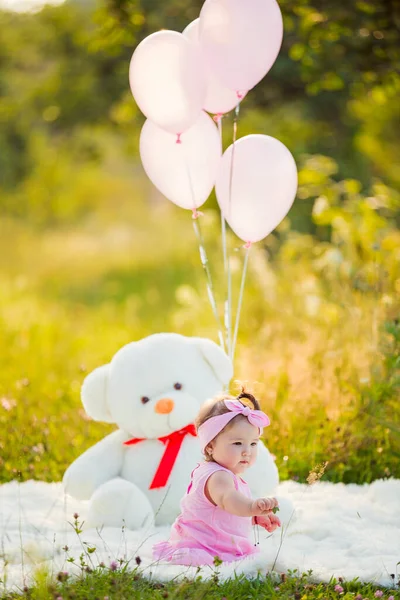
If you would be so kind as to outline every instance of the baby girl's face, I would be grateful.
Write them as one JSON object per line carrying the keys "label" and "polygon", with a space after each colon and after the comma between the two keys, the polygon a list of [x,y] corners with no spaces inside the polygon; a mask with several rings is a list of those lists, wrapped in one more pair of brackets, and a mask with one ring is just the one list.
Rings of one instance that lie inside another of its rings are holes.
{"label": "baby girl's face", "polygon": [[251,424],[247,419],[236,419],[232,425],[218,435],[216,439],[209,444],[212,449],[212,456],[215,462],[230,470],[235,474],[241,474],[256,461],[259,436],[259,429]]}

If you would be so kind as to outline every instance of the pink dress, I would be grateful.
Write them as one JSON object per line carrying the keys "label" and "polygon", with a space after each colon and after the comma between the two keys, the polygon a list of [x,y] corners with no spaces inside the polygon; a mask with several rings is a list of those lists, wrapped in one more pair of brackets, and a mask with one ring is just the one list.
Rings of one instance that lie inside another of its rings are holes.
{"label": "pink dress", "polygon": [[231,474],[234,480],[235,488],[251,499],[251,494],[247,484],[239,477],[215,462],[203,462],[192,472],[190,485],[180,504],[181,512],[172,526],[169,541],[161,542],[153,546],[153,555],[156,560],[160,560],[173,564],[192,566],[213,565],[216,555],[224,562],[229,562],[241,559],[259,551],[250,540],[252,524],[251,517],[242,517],[234,515],[216,506],[209,501],[204,492],[207,480],[215,471],[224,470]]}

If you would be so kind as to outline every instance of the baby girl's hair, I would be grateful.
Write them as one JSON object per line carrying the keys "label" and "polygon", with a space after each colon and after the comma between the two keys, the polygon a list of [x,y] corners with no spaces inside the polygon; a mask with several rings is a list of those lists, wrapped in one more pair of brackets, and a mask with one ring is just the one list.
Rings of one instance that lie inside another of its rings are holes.
{"label": "baby girl's hair", "polygon": [[[202,406],[196,419],[195,420],[195,425],[197,429],[210,418],[230,412],[223,401],[228,400],[235,400],[240,401],[243,406],[249,406],[250,403],[253,410],[260,410],[260,405],[257,399],[251,394],[247,392],[242,387],[242,392],[237,396],[235,397],[228,394],[222,394],[215,397],[211,400],[207,402]],[[220,433],[230,427],[238,419],[247,418],[240,414],[239,414],[231,420],[223,429]],[[205,460],[212,460],[212,458],[205,452]],[[247,402],[242,401],[247,399]]]}

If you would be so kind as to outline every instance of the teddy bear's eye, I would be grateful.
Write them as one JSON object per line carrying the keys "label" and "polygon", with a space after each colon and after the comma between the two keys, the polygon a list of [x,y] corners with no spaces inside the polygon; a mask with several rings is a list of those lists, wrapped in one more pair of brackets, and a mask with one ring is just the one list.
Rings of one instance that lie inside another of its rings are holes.
{"label": "teddy bear's eye", "polygon": [[174,387],[177,390],[181,390],[182,388],[182,384],[180,383],[176,383],[175,382]]}
{"label": "teddy bear's eye", "polygon": [[144,395],[141,399],[142,404],[145,404],[150,401],[150,398],[145,396]]}

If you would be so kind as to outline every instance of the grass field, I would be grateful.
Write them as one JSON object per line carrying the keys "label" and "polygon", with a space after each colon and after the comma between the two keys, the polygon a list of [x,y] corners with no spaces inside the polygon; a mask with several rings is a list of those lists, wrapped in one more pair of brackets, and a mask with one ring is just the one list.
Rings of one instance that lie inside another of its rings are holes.
{"label": "grass field", "polygon": [[[64,573],[60,572],[56,582],[49,582],[45,574],[39,574],[37,583],[34,589],[21,590],[24,597],[40,600],[84,600],[88,599],[107,600],[124,600],[130,598],[145,600],[179,599],[208,600],[268,600],[283,599],[306,600],[313,599],[334,600],[339,598],[345,600],[372,600],[377,597],[383,600],[398,600],[400,593],[394,589],[383,589],[370,584],[361,584],[356,580],[349,582],[334,579],[327,584],[313,582],[311,572],[300,574],[297,570],[278,576],[269,574],[253,579],[242,577],[223,582],[219,581],[217,567],[211,580],[203,581],[200,576],[194,580],[164,583],[152,582],[133,571],[128,571],[126,565],[119,569],[100,568],[85,574],[79,580],[71,581]],[[9,594],[8,600],[20,598],[22,594]]]}
{"label": "grass field", "polygon": [[[1,443],[0,480],[37,478],[49,481],[60,479],[67,465],[111,428],[88,420],[80,404],[80,386],[87,373],[110,359],[123,344],[161,330],[216,338],[216,326],[206,297],[205,282],[189,212],[177,209],[158,197],[145,204],[142,198],[149,195],[149,187],[140,180],[141,189],[126,186],[117,190],[126,201],[113,202],[75,227],[35,229],[21,222],[5,221],[1,223],[0,274],[1,340],[0,423],[6,434]],[[338,275],[333,278],[328,266],[321,271],[313,254],[315,243],[311,237],[288,232],[278,252],[254,247],[251,254],[234,375],[254,390],[273,419],[266,442],[275,455],[282,478],[295,477],[303,481],[314,465],[329,460],[326,477],[334,481],[367,482],[380,477],[400,475],[398,379],[399,333],[399,296],[395,289],[374,287],[366,292]],[[222,271],[218,218],[215,211],[207,211],[201,222],[218,298],[222,298]],[[237,240],[231,240],[233,259],[233,286],[237,297],[243,252]]]}

